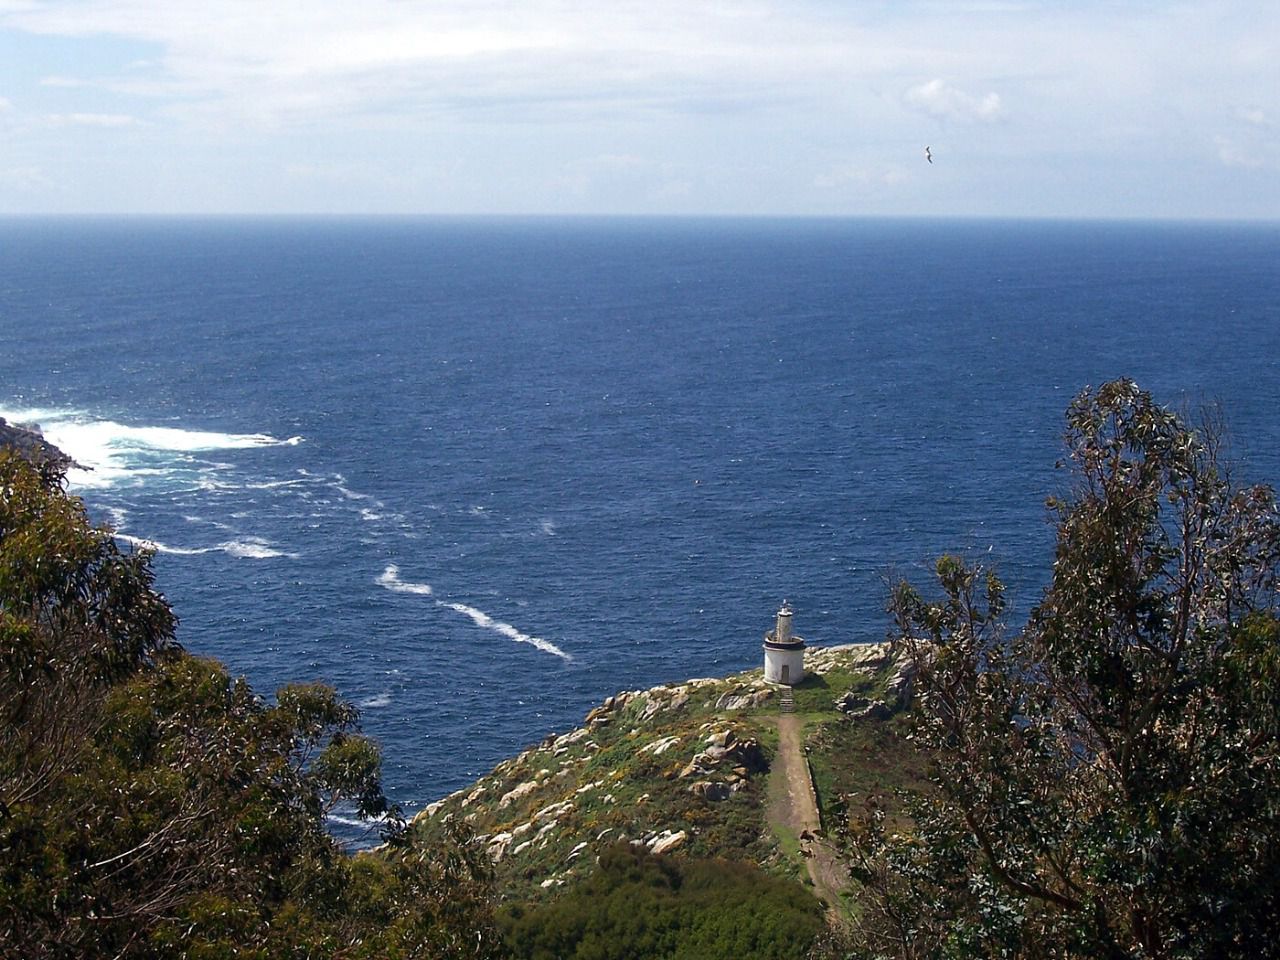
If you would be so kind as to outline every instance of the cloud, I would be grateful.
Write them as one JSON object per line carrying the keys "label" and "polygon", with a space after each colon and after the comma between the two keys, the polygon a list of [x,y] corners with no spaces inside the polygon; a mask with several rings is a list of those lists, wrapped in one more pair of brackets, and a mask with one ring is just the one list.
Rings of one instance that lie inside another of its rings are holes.
{"label": "cloud", "polygon": [[144,121],[131,115],[107,113],[58,113],[46,115],[46,119],[52,126],[77,126],[114,129],[140,126],[144,125]]}
{"label": "cloud", "polygon": [[5,168],[0,168],[0,186],[20,192],[32,192],[46,189],[53,186],[53,182],[45,175],[39,166],[31,165]]}
{"label": "cloud", "polygon": [[1255,170],[1263,168],[1266,164],[1257,146],[1248,147],[1226,137],[1218,136],[1215,141],[1219,161],[1225,166],[1242,169]]}
{"label": "cloud", "polygon": [[93,86],[93,82],[77,78],[61,75],[51,75],[40,78],[39,83],[40,86],[52,88],[73,89]]}
{"label": "cloud", "polygon": [[13,109],[12,102],[7,98],[0,96],[0,115]]}
{"label": "cloud", "polygon": [[[550,116],[602,118],[622,108],[639,117],[751,109],[836,86],[853,63],[860,72],[902,65],[918,56],[896,39],[885,42],[848,23],[833,23],[811,11],[782,9],[769,0],[689,5],[681,0],[613,0],[603,5],[569,5],[553,0],[474,0],[408,4],[386,0],[365,0],[357,5],[330,0],[210,0],[201,4],[158,4],[144,0],[67,0],[0,13],[0,28],[93,41],[107,36],[144,44],[151,67],[144,72],[123,63],[91,83],[111,92],[167,100],[176,115],[210,124],[277,126],[362,114],[418,122],[425,115],[491,116],[496,109],[540,119]],[[80,85],[75,77],[52,76],[51,85]]]}
{"label": "cloud", "polygon": [[[191,156],[192,165],[170,167],[164,187],[178,197],[223,197],[223,185],[256,170],[261,195],[233,202],[401,209],[648,210],[648,197],[689,212],[809,210],[846,196],[888,195],[907,213],[923,194],[892,183],[924,184],[919,149],[928,141],[972,162],[947,168],[954,209],[980,213],[988,205],[1034,209],[1098,209],[1098,170],[1129,169],[1133,153],[1159,142],[1162,162],[1181,171],[1186,190],[1162,186],[1145,210],[1171,196],[1192,196],[1202,162],[1275,165],[1278,116],[1262,91],[1280,88],[1280,6],[1272,0],[1067,5],[1056,0],[913,0],[900,4],[831,3],[827,0],[615,0],[600,4],[546,0],[204,0],[200,4],[151,0],[0,0],[0,44],[6,49],[6,92],[23,100],[2,122],[10,126],[118,129],[119,140],[148,120],[147,157]],[[20,159],[59,171],[60,190],[88,178],[89,161],[55,154],[54,138],[34,136]],[[1036,170],[1034,190],[984,193],[991,169]],[[158,203],[156,186],[140,174],[131,203]]]}
{"label": "cloud", "polygon": [[980,96],[974,96],[951,85],[941,79],[934,79],[908,89],[904,96],[905,103],[934,117],[951,120],[993,122],[1001,117],[1003,110],[1000,95],[992,91]]}
{"label": "cloud", "polygon": [[823,190],[839,189],[849,186],[883,186],[892,187],[909,179],[902,168],[854,163],[834,166],[818,174],[813,180],[813,186]]}

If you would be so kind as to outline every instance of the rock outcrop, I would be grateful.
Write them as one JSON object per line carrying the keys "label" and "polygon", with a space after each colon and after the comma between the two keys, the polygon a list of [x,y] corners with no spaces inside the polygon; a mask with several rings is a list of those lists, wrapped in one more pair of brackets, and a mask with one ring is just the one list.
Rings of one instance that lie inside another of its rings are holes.
{"label": "rock outcrop", "polygon": [[[426,807],[415,819],[415,828],[426,842],[445,820],[465,821],[488,853],[507,889],[551,890],[588,871],[607,844],[626,842],[659,854],[741,858],[768,865],[787,856],[766,823],[765,806],[780,687],[766,683],[759,669],[719,679],[704,678],[614,694],[589,712],[582,727],[550,736],[496,767],[478,782]],[[827,712],[833,723],[853,714],[870,723],[892,715],[909,694],[910,674],[899,667],[885,643],[809,648],[805,665],[814,678],[794,691],[802,707],[814,717]],[[813,731],[822,728],[821,719],[810,719]],[[822,690],[821,705],[812,696]]]}
{"label": "rock outcrop", "polygon": [[45,440],[37,425],[26,426],[10,424],[4,418],[0,418],[0,448],[11,448],[40,468],[50,467],[61,472],[78,465],[72,459],[56,446]]}

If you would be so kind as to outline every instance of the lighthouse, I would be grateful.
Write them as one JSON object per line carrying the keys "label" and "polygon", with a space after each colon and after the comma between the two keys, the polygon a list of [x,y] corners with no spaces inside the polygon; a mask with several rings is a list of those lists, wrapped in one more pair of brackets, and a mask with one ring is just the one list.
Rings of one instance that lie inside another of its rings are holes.
{"label": "lighthouse", "polygon": [[792,623],[793,611],[785,599],[777,614],[775,629],[765,634],[763,647],[765,656],[764,677],[769,682],[790,685],[798,683],[805,677],[804,662],[805,643],[802,638],[792,635]]}

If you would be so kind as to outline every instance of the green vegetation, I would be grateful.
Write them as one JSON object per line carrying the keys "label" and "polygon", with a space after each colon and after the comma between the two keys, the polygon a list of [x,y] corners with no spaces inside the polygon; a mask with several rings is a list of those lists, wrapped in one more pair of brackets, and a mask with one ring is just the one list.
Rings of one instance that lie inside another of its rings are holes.
{"label": "green vegetation", "polygon": [[742,960],[755,957],[783,960],[804,958],[824,926],[819,903],[796,884],[772,878],[746,863],[717,860],[684,860],[656,857],[622,843],[607,847],[591,875],[563,891],[550,903],[528,907],[512,904],[498,915],[513,957],[522,960],[632,960],[641,956],[674,960]]}
{"label": "green vegetation", "polygon": [[1280,521],[1271,489],[1235,487],[1219,454],[1221,432],[1210,422],[1194,430],[1125,380],[1082,394],[1069,409],[1067,438],[1074,475],[1070,495],[1049,501],[1059,529],[1051,585],[1021,632],[1004,630],[1002,586],[994,575],[947,556],[936,564],[940,597],[927,601],[905,583],[892,596],[903,648],[918,669],[915,736],[934,756],[932,796],[913,802],[910,836],[895,834],[874,802],[851,820],[850,835],[865,898],[855,956],[919,958],[1260,958],[1280,956],[1280,622],[1277,618]]}
{"label": "green vegetation", "polygon": [[[589,713],[585,726],[545,740],[495,768],[489,775],[421,813],[410,829],[420,842],[430,844],[449,823],[466,822],[495,859],[495,888],[502,902],[546,902],[589,877],[600,854],[618,840],[634,841],[647,848],[675,835],[669,856],[744,861],[801,887],[808,880],[799,838],[768,820],[768,783],[778,746],[776,689],[764,683],[760,669],[721,679],[706,679],[621,693]],[[835,700],[845,694],[886,696],[886,676],[893,670],[882,645],[810,650],[809,665],[818,672],[794,690],[797,704],[801,703],[822,799],[838,807],[840,796],[870,787],[848,745],[877,753],[870,761],[876,788],[885,795],[922,777],[922,764],[896,724],[847,717],[836,709]],[[727,744],[721,757],[717,744]]]}
{"label": "green vegetation", "polygon": [[[1280,515],[1270,488],[1237,488],[1219,457],[1220,433],[1211,424],[1194,430],[1123,380],[1081,395],[1067,413],[1072,492],[1050,502],[1059,526],[1051,585],[1021,631],[1007,631],[1000,580],[951,556],[938,561],[935,599],[899,584],[890,601],[900,636],[889,645],[809,650],[810,677],[792,691],[826,832],[839,831],[853,868],[848,931],[824,934],[822,909],[804,882],[811,864],[825,897],[835,889],[824,837],[792,836],[768,783],[779,746],[776,695],[757,671],[618,694],[591,712],[582,728],[545,739],[405,825],[381,793],[379,750],[359,733],[357,712],[324,685],[285,686],[267,703],[217,663],[188,655],[173,642],[174,616],[154,587],[147,553],[125,552],[62,490],[61,466],[0,453],[0,956],[162,958],[639,958],[868,957],[885,958],[1243,958],[1280,956]],[[381,825],[385,847],[348,857],[324,831],[324,816],[339,805]],[[914,709],[898,709],[914,683]]]}
{"label": "green vegetation", "polygon": [[[154,587],[147,553],[123,553],[108,531],[91,527],[79,502],[62,492],[60,467],[0,451],[0,955],[8,957],[252,957],[493,957],[499,949],[488,908],[487,863],[456,831],[428,850],[404,845],[396,811],[388,809],[380,787],[378,748],[357,733],[357,712],[322,685],[285,687],[269,706],[219,664],[187,655],[173,641],[174,616]],[[324,830],[323,815],[340,802],[364,817],[387,816],[388,856],[346,857]]]}

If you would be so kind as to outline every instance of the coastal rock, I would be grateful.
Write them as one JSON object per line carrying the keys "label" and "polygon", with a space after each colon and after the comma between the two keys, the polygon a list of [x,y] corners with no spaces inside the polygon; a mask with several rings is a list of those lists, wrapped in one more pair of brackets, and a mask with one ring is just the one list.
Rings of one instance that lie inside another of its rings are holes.
{"label": "coastal rock", "polygon": [[735,733],[731,730],[727,729],[713,734],[708,737],[705,742],[710,746],[723,748],[731,746],[735,740]]}
{"label": "coastal rock", "polygon": [[689,792],[707,801],[716,802],[729,799],[733,792],[732,788],[728,783],[707,781],[699,781],[690,785]]}
{"label": "coastal rock", "polygon": [[491,837],[486,844],[489,855],[495,864],[503,861],[513,837],[512,833],[508,832],[504,832]]}
{"label": "coastal rock", "polygon": [[693,758],[677,775],[677,779],[685,779],[691,776],[705,774],[710,772],[708,768],[704,767],[702,762],[703,756],[700,754]]}
{"label": "coastal rock", "polygon": [[882,700],[865,698],[849,692],[834,701],[836,709],[853,719],[884,720],[891,716],[893,711],[891,707]]}
{"label": "coastal rock", "polygon": [[553,820],[573,809],[574,804],[571,799],[549,805],[536,812],[532,819],[535,821]]}
{"label": "coastal rock", "polygon": [[536,781],[527,781],[520,784],[503,794],[499,802],[499,808],[505,808],[511,803],[524,797],[536,790],[541,785]]}
{"label": "coastal rock", "polygon": [[763,750],[758,741],[753,738],[734,742],[729,748],[726,756],[731,762],[735,769],[741,768],[748,773],[762,771],[768,769],[768,762]]}
{"label": "coastal rock", "polygon": [[668,736],[652,742],[641,748],[638,752],[651,754],[658,757],[680,742],[680,737],[676,736]]}
{"label": "coastal rock", "polygon": [[649,851],[655,855],[661,855],[673,851],[685,843],[688,838],[687,832],[683,830],[676,832],[667,830],[653,839],[648,846]]}
{"label": "coastal rock", "polygon": [[38,467],[50,466],[58,470],[64,470],[74,467],[85,469],[56,446],[44,439],[43,435],[38,426],[34,425],[21,426],[8,423],[4,418],[0,418],[0,448],[10,448]]}
{"label": "coastal rock", "polygon": [[773,696],[772,689],[761,689],[753,691],[739,687],[723,694],[716,700],[714,706],[716,710],[734,711],[761,706]]}
{"label": "coastal rock", "polygon": [[885,688],[895,707],[905,706],[909,704],[912,697],[915,674],[914,665],[907,656],[903,656],[896,665],[886,682]]}

